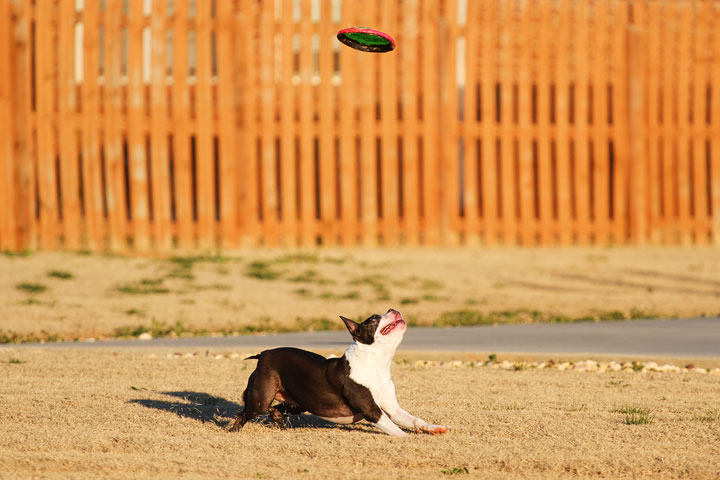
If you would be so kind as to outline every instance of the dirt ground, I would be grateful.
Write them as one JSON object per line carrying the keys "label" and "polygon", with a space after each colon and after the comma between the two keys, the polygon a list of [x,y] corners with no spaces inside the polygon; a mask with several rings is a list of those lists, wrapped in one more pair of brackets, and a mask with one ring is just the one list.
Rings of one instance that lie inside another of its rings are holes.
{"label": "dirt ground", "polygon": [[720,314],[720,248],[469,249],[366,249],[303,251],[266,250],[225,253],[220,257],[143,258],[65,253],[35,253],[26,257],[0,255],[0,333],[53,338],[98,338],[180,325],[176,333],[249,331],[276,327],[290,329],[327,328],[328,324],[341,328],[336,315],[361,317],[393,307],[400,309],[412,324],[433,324],[449,312],[465,311],[483,313],[510,311],[512,321],[530,321],[534,312],[547,318],[554,316],[581,317],[607,314],[628,316],[691,316]]}
{"label": "dirt ground", "polygon": [[[224,430],[241,405],[241,393],[254,362],[213,356],[219,352],[182,352],[180,358],[168,358],[168,350],[112,352],[0,348],[0,432],[0,470],[2,478],[248,478],[488,478],[720,478],[720,376],[694,373],[600,373],[548,370],[505,371],[483,367],[421,367],[410,364],[392,365],[401,406],[426,420],[450,426],[449,433],[442,436],[414,435],[400,440],[383,434],[366,423],[340,427],[305,415],[291,420],[292,427],[282,431],[262,419],[234,435]],[[626,424],[622,409],[649,408],[651,424]]]}

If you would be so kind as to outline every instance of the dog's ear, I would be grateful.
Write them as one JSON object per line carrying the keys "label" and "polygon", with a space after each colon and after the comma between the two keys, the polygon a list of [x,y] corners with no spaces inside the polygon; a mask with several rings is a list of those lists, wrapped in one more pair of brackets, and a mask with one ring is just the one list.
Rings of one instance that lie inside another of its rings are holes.
{"label": "dog's ear", "polygon": [[354,337],[356,333],[359,326],[359,324],[350,319],[346,318],[347,317],[340,316],[341,320],[342,319],[346,326],[350,334]]}

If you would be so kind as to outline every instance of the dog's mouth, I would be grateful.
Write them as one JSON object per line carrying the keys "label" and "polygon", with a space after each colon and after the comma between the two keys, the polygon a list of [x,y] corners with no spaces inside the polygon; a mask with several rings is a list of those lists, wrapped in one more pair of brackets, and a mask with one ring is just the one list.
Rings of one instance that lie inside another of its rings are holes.
{"label": "dog's mouth", "polygon": [[396,320],[382,328],[381,333],[382,335],[386,335],[393,331],[396,327],[402,324],[404,325],[405,323],[404,319],[399,315],[396,319]]}

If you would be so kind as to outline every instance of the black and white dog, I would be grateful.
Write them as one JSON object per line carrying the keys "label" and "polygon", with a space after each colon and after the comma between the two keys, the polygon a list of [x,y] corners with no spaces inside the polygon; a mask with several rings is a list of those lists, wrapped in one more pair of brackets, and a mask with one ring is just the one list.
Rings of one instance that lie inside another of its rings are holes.
{"label": "black and white dog", "polygon": [[[327,359],[315,353],[295,348],[279,348],[265,351],[248,359],[259,359],[256,368],[249,377],[247,388],[243,394],[245,409],[238,414],[229,431],[236,431],[242,428],[246,422],[268,411],[276,423],[282,427],[284,414],[298,414],[307,411],[316,416],[336,423],[349,424],[365,419],[386,433],[395,436],[407,436],[397,425],[432,434],[447,433],[447,427],[428,423],[410,414],[399,406],[390,370],[392,358],[404,335],[406,324],[400,312],[390,309],[385,315],[374,315],[359,324],[349,319],[341,317],[354,340],[341,358]],[[273,400],[278,400],[279,404],[271,406]]]}

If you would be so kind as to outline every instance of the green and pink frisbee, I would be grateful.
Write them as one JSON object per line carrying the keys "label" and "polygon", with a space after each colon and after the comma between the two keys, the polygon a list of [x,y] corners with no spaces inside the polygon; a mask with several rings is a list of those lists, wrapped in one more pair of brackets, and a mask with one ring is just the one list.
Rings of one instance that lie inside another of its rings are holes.
{"label": "green and pink frisbee", "polygon": [[365,27],[351,27],[339,31],[337,35],[338,40],[344,44],[350,47],[361,51],[381,53],[389,52],[395,49],[395,43],[392,37],[386,33]]}

